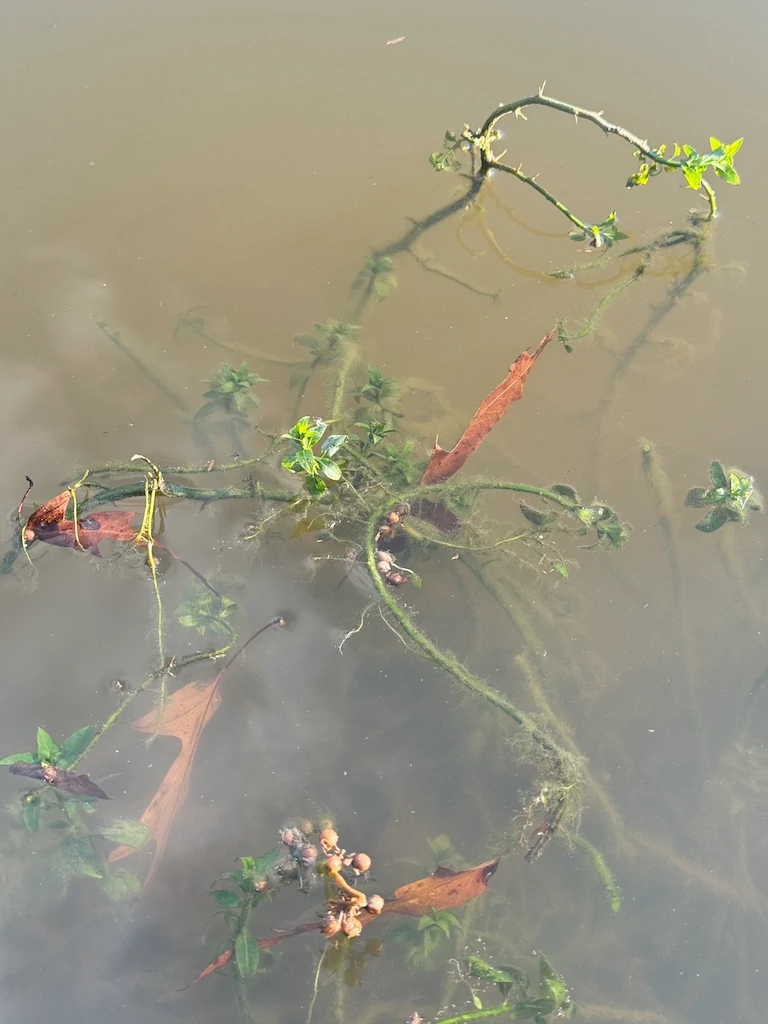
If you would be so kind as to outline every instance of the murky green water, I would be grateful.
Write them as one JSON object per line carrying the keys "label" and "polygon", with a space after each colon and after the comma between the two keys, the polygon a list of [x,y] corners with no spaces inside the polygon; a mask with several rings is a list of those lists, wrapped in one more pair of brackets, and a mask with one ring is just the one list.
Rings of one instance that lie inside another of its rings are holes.
{"label": "murky green water", "polygon": [[[571,356],[553,342],[534,369],[525,394],[462,471],[547,486],[557,479],[611,504],[634,529],[623,552],[584,551],[582,538],[559,537],[570,579],[493,551],[480,554],[508,591],[506,611],[476,577],[468,554],[438,547],[404,553],[424,584],[397,590],[418,628],[527,713],[556,715],[571,731],[561,740],[585,759],[581,835],[600,849],[624,896],[616,915],[588,856],[557,836],[534,865],[524,862],[525,842],[504,856],[486,895],[454,912],[464,926],[413,971],[378,922],[352,948],[379,954],[340,968],[315,931],[274,947],[274,965],[248,983],[256,1020],[289,1022],[314,1021],[397,1023],[416,1010],[427,1020],[471,1010],[472,997],[450,963],[472,954],[533,971],[532,951],[544,951],[565,978],[585,1020],[655,1023],[761,1021],[766,1011],[766,766],[765,517],[706,536],[692,528],[701,512],[682,506],[688,488],[706,484],[710,459],[740,466],[767,487],[761,287],[766,13],[763,5],[549,4],[522,10],[491,3],[402,5],[93,4],[8,6],[2,17],[3,196],[2,498],[9,544],[26,473],[36,481],[24,515],[86,470],[142,453],[164,467],[250,459],[295,421],[294,365],[308,356],[292,339],[356,309],[350,288],[366,256],[462,193],[466,180],[433,172],[427,159],[444,135],[547,82],[547,94],[600,111],[656,144],[747,137],[738,159],[742,187],[717,186],[721,213],[708,242],[708,270],[668,302],[691,263],[669,256],[619,297]],[[286,520],[267,530],[258,549],[242,539],[274,507],[245,499],[204,504],[170,500],[163,543],[207,578],[226,581],[241,641],[279,614],[289,623],[258,638],[222,679],[221,705],[201,736],[186,795],[151,883],[134,899],[108,900],[95,877],[74,877],[62,896],[49,863],[67,829],[24,830],[17,815],[28,779],[3,774],[1,984],[7,1020],[233,1022],[242,1018],[229,971],[180,992],[225,943],[229,931],[206,891],[239,857],[268,851],[285,822],[331,815],[346,847],[371,853],[375,890],[385,895],[434,869],[430,841],[449,836],[457,866],[480,863],[515,846],[536,782],[511,720],[469,696],[370,610],[364,628],[350,637],[371,597],[344,577],[350,527],[291,539]],[[495,176],[478,204],[434,226],[393,259],[397,286],[361,310],[356,386],[370,363],[401,382],[402,435],[423,463],[437,434],[450,446],[514,358],[562,318],[574,331],[622,269],[621,261],[592,279],[552,280],[548,272],[588,257],[556,211],[512,178]],[[158,666],[157,612],[150,575],[138,556],[101,559],[36,542],[4,580],[0,755],[32,749],[38,725],[57,738],[110,718],[126,695]],[[504,123],[508,158],[594,222],[617,208],[630,247],[683,223],[696,197],[671,175],[626,192],[632,148],[549,110]],[[150,686],[80,764],[113,798],[77,826],[140,817],[179,750],[178,739],[145,740],[130,724],[152,709]],[[191,421],[219,364],[244,360],[265,379],[249,429],[203,434]],[[224,643],[182,627],[172,616],[193,578],[183,563],[163,554],[158,575],[168,658]],[[316,918],[323,892],[291,886],[253,913],[252,931],[262,937]],[[298,486],[275,462],[194,477],[196,486]],[[655,442],[672,485],[672,514],[662,515],[642,471],[639,438]],[[526,527],[513,494],[486,501],[480,521],[492,543]],[[333,367],[313,373],[300,411],[329,417]],[[169,688],[213,678],[221,664],[200,663],[169,682]],[[119,865],[144,878],[152,853],[139,851]],[[485,1007],[499,1005],[492,988],[479,988]]]}

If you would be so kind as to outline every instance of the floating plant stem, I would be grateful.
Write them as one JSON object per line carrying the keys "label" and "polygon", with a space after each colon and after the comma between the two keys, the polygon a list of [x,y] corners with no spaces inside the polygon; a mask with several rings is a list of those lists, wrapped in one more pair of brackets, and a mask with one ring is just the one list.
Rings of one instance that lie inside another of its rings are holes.
{"label": "floating plant stem", "polygon": [[[483,699],[514,720],[525,732],[544,756],[550,760],[558,782],[564,787],[570,787],[574,782],[575,767],[571,755],[561,748],[540,729],[531,717],[517,707],[497,690],[481,680],[471,672],[452,654],[436,646],[414,623],[402,606],[396,601],[378,569],[375,540],[382,517],[397,504],[396,500],[391,500],[376,510],[369,520],[365,540],[366,561],[372,580],[381,600],[407,637],[427,656],[450,675],[467,691]],[[417,488],[412,494],[435,491],[441,488],[437,485],[433,487]]]}
{"label": "floating plant stem", "polygon": [[621,891],[614,878],[601,852],[591,843],[580,835],[573,834],[568,837],[573,844],[587,854],[603,886],[605,894],[610,903],[613,913],[618,913],[621,909],[623,900]]}
{"label": "floating plant stem", "polygon": [[184,411],[188,410],[188,404],[163,381],[157,375],[151,368],[122,341],[119,331],[110,331],[105,321],[97,320],[96,324],[104,334],[108,338],[132,361],[140,371],[166,399],[170,400],[176,407]]}

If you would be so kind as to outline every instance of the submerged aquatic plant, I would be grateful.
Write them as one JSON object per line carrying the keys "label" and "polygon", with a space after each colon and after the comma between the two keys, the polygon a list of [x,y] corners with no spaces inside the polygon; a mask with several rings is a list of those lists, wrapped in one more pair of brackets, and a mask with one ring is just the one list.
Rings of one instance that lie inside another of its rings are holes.
{"label": "submerged aquatic plant", "polygon": [[305,489],[310,497],[317,498],[325,494],[329,488],[323,478],[335,483],[342,479],[342,468],[334,457],[349,438],[346,434],[331,434],[322,442],[319,456],[313,450],[323,437],[328,427],[327,423],[318,418],[312,419],[305,415],[281,438],[289,442],[289,452],[281,460],[282,467],[290,472],[303,477]]}
{"label": "submerged aquatic plant", "polygon": [[386,300],[391,291],[397,284],[397,277],[394,272],[392,260],[386,256],[367,256],[362,269],[356,278],[355,285],[365,292],[374,292],[380,301]]}
{"label": "submerged aquatic plant", "polygon": [[712,533],[730,521],[746,525],[751,511],[763,511],[764,504],[762,496],[755,486],[754,478],[737,467],[725,467],[715,459],[710,466],[710,487],[693,487],[686,495],[685,502],[687,506],[699,508],[709,506],[713,506],[695,526],[699,530],[706,533]]}
{"label": "submerged aquatic plant", "polygon": [[250,371],[247,363],[243,362],[238,369],[227,363],[222,364],[219,370],[211,380],[203,397],[209,400],[195,413],[195,420],[201,420],[215,413],[247,422],[247,413],[258,406],[258,399],[252,392],[254,385],[267,382],[257,374]]}

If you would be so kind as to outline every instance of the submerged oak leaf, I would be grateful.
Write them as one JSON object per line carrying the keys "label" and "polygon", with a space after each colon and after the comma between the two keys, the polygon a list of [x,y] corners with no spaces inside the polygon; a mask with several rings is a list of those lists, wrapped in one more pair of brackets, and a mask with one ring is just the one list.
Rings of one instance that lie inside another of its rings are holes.
{"label": "submerged oak leaf", "polygon": [[[204,729],[219,707],[222,699],[219,690],[222,671],[210,682],[191,682],[170,695],[160,709],[154,709],[134,723],[134,728],[143,733],[178,738],[182,747],[140,819],[143,825],[148,827],[155,841],[155,850],[152,862],[144,882],[145,887],[150,883],[159,865],[173,822],[185,799],[189,788],[190,770]],[[134,847],[123,845],[112,851],[106,860],[111,864],[118,861],[134,852]]]}

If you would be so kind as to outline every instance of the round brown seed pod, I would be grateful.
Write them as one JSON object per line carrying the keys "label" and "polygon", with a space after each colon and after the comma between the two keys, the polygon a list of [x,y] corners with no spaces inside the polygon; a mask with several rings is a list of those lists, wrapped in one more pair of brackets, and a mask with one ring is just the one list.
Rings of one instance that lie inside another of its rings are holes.
{"label": "round brown seed pod", "polygon": [[337,848],[339,838],[337,832],[331,828],[324,828],[319,834],[318,838],[321,846],[326,853]]}
{"label": "round brown seed pod", "polygon": [[330,873],[337,873],[342,870],[343,864],[341,857],[333,853],[325,862],[325,868]]}
{"label": "round brown seed pod", "polygon": [[354,872],[358,874],[368,872],[371,867],[371,859],[366,853],[357,853],[353,855],[351,865]]}
{"label": "round brown seed pod", "polygon": [[324,919],[321,931],[327,937],[331,937],[337,934],[341,928],[341,924],[337,917],[330,914]]}
{"label": "round brown seed pod", "polygon": [[346,915],[343,920],[341,927],[344,935],[350,938],[353,938],[361,934],[362,930],[362,925],[359,918]]}
{"label": "round brown seed pod", "polygon": [[373,914],[377,915],[382,912],[384,905],[384,898],[377,894],[368,897],[367,904],[367,909]]}
{"label": "round brown seed pod", "polygon": [[407,582],[407,578],[405,574],[395,571],[393,571],[386,575],[387,582],[394,586],[400,586]]}
{"label": "round brown seed pod", "polygon": [[299,861],[303,867],[312,867],[316,864],[318,853],[317,847],[311,844],[302,845],[298,850],[298,857]]}

